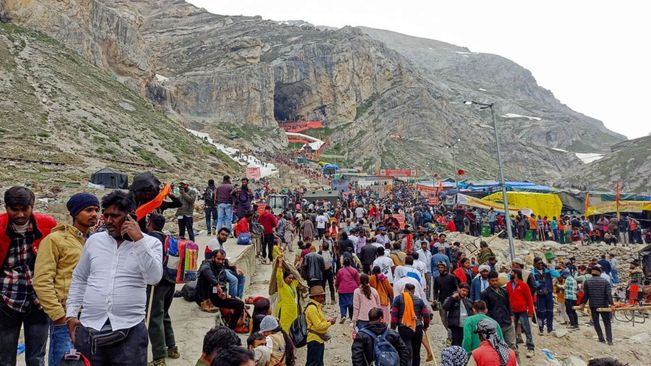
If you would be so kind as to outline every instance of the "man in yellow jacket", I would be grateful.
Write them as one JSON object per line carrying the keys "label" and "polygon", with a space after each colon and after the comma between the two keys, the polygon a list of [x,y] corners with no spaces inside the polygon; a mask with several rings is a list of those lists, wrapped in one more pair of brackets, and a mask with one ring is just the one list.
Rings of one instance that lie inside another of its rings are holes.
{"label": "man in yellow jacket", "polygon": [[90,229],[97,223],[99,207],[99,201],[94,195],[87,193],[77,193],[71,197],[67,203],[67,208],[73,219],[73,225],[61,224],[52,229],[51,233],[42,240],[36,259],[33,286],[39,300],[44,310],[51,320],[50,333],[49,366],[58,366],[66,352],[73,348],[65,320],[65,306],[68,292],[72,279],[72,273],[80,258],[83,246]]}
{"label": "man in yellow jacket", "polygon": [[306,366],[324,366],[324,360],[325,342],[331,338],[327,334],[329,327],[336,322],[336,317],[327,320],[321,306],[326,302],[325,292],[322,286],[317,285],[310,288],[310,302],[306,305],[305,314],[308,332],[307,345],[307,357]]}

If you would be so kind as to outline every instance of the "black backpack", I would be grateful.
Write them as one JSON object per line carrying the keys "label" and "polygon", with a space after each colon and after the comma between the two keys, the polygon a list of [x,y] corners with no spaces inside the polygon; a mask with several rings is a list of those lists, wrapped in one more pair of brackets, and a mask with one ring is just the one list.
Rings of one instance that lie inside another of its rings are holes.
{"label": "black backpack", "polygon": [[308,303],[303,311],[292,323],[289,330],[289,335],[295,347],[298,348],[304,347],[307,343],[308,333],[307,321],[306,320],[305,311],[307,307],[311,305],[316,306],[312,303]]}
{"label": "black backpack", "polygon": [[209,187],[211,186],[207,187],[203,195],[203,199],[207,204],[209,203],[213,205],[215,204],[216,187]]}

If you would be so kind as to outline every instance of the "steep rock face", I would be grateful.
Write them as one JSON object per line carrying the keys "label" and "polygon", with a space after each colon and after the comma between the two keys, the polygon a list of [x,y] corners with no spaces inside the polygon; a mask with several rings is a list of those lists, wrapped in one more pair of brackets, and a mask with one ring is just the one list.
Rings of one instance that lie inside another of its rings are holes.
{"label": "steep rock face", "polygon": [[230,17],[211,14],[185,3],[160,0],[132,4],[144,18],[142,33],[151,49],[159,67],[157,72],[170,79],[164,85],[169,90],[170,104],[174,110],[189,118],[198,117],[217,124],[225,122],[246,123],[268,127],[276,125],[276,120],[321,119],[332,125],[355,119],[358,105],[375,94],[383,92],[401,77],[403,62],[400,57],[356,29],[348,28],[336,31],[321,31],[312,27],[281,25],[275,22],[254,17]]}
{"label": "steep rock face", "polygon": [[[489,113],[462,104],[467,99],[496,102],[507,177],[513,179],[557,180],[567,170],[580,164],[573,154],[552,150],[557,147],[592,152],[621,140],[620,136],[605,130],[601,124],[561,105],[550,92],[537,86],[530,72],[499,56],[473,54],[466,49],[440,42],[404,36],[384,39],[369,31],[348,27],[337,30],[317,28],[305,23],[281,23],[254,17],[214,15],[180,0],[123,1],[97,0],[45,0],[37,4],[23,0],[29,12],[17,6],[19,0],[5,0],[15,5],[5,8],[17,21],[38,27],[39,18],[45,19],[43,30],[73,47],[78,36],[67,37],[82,29],[88,33],[84,40],[112,62],[97,62],[91,51],[83,54],[113,72],[125,66],[128,74],[146,88],[142,93],[165,109],[170,116],[193,128],[242,136],[255,135],[248,148],[272,150],[286,145],[286,138],[277,129],[277,120],[320,119],[330,128],[332,144],[327,152],[347,155],[346,162],[371,168],[413,167],[428,173],[452,174],[458,168],[465,168],[469,177],[496,178],[495,146]],[[107,39],[122,51],[113,53],[112,47],[102,47]],[[124,65],[139,65],[140,74]],[[46,11],[49,2],[57,12]],[[133,48],[139,51],[138,58],[129,51]],[[96,16],[107,21],[92,21]],[[139,61],[147,60],[146,69]]]}
{"label": "steep rock face", "polygon": [[[409,59],[437,89],[450,96],[459,100],[476,100],[484,102],[495,102],[500,122],[517,137],[540,145],[580,152],[607,152],[612,144],[623,141],[625,137],[606,129],[602,122],[572,110],[558,101],[550,91],[539,86],[530,71],[501,56],[472,52],[468,49],[437,41],[409,36],[389,31],[362,27],[363,31]],[[513,115],[523,116],[504,117]]]}
{"label": "steep rock face", "polygon": [[0,10],[10,16],[14,22],[43,31],[56,39],[64,41],[66,45],[101,67],[113,71],[117,77],[134,90],[143,91],[145,86],[153,76],[153,65],[142,39],[139,29],[144,19],[124,5],[127,1],[75,0],[46,1],[24,0],[3,0],[0,4]]}

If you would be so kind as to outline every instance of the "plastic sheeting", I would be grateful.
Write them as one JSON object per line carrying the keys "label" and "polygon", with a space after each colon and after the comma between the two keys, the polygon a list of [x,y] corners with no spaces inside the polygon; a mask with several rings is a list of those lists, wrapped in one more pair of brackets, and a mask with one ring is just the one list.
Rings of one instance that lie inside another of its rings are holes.
{"label": "plastic sheeting", "polygon": [[[520,207],[525,207],[531,209],[536,216],[546,216],[549,218],[556,217],[556,218],[560,217],[563,205],[560,198],[557,194],[547,193],[519,192],[507,192],[509,206]],[[502,192],[497,192],[483,198],[486,200],[496,202],[502,202],[503,200]]]}
{"label": "plastic sheeting", "polygon": [[[620,201],[619,208],[619,212],[634,213],[640,213],[643,211],[651,211],[651,202],[645,201]],[[612,213],[617,212],[617,206],[615,201],[607,201],[603,202],[592,204],[587,208],[586,216],[590,216],[608,213]]]}

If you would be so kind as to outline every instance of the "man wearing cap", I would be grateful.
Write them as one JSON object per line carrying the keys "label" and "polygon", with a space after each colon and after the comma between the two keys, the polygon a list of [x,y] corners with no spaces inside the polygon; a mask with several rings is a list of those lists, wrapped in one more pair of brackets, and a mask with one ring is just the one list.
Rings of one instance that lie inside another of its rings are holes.
{"label": "man wearing cap", "polygon": [[277,320],[271,315],[266,315],[262,320],[260,324],[260,328],[259,332],[264,336],[267,337],[267,346],[271,345],[271,356],[269,365],[284,365],[286,361],[293,357],[293,353],[287,357],[286,353],[287,349],[287,345],[281,328]]}
{"label": "man wearing cap", "polygon": [[[129,214],[135,210],[135,202],[131,194],[116,190],[103,197],[101,204],[107,230],[93,235],[85,243],[78,263],[74,270],[66,303],[66,323],[75,347],[94,365],[113,364],[147,365],[147,347],[141,346],[147,344],[148,335],[145,323],[147,304],[146,285],[156,285],[161,279],[163,272],[162,258],[163,248],[159,240],[142,232],[137,222]],[[99,332],[113,342],[101,342],[96,335]]]}
{"label": "man wearing cap", "polygon": [[325,342],[331,338],[327,333],[331,325],[335,324],[337,318],[326,319],[322,307],[326,300],[326,295],[322,286],[317,285],[310,288],[310,300],[304,311],[308,330],[307,347],[307,357],[306,366],[324,366],[324,360]]}
{"label": "man wearing cap", "polygon": [[[591,270],[591,277],[586,280],[584,284],[584,296],[581,304],[581,311],[585,306],[585,302],[589,303],[593,325],[598,337],[599,342],[605,343],[607,341],[609,345],[613,345],[613,341],[611,323],[611,312],[600,312],[596,309],[603,308],[608,308],[613,305],[613,301],[610,282],[601,276],[603,271],[599,265],[594,265]],[[606,336],[605,340],[599,321],[600,314],[604,324]]]}
{"label": "man wearing cap", "polygon": [[470,300],[474,302],[481,298],[481,292],[485,290],[485,289],[489,287],[488,275],[491,271],[489,265],[481,264],[478,269],[479,274],[472,280],[470,288]]}
{"label": "man wearing cap", "polygon": [[61,224],[53,228],[49,235],[42,240],[35,264],[33,286],[43,309],[51,319],[50,334],[50,343],[48,361],[50,366],[58,365],[66,352],[73,348],[71,340],[65,322],[65,305],[73,271],[79,260],[85,241],[90,229],[98,222],[99,201],[94,195],[87,193],[77,193],[68,200],[66,206],[72,218],[72,224]]}
{"label": "man wearing cap", "polygon": [[45,349],[48,333],[48,319],[33,288],[34,261],[41,241],[56,225],[56,221],[50,216],[33,213],[35,197],[32,191],[24,187],[15,186],[8,189],[4,195],[6,213],[0,214],[0,365],[15,365],[19,337],[22,326],[30,336],[25,338],[26,348],[25,361],[27,365],[43,365],[45,356]]}

